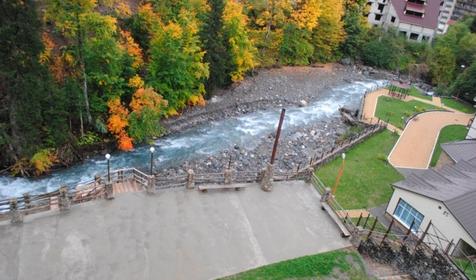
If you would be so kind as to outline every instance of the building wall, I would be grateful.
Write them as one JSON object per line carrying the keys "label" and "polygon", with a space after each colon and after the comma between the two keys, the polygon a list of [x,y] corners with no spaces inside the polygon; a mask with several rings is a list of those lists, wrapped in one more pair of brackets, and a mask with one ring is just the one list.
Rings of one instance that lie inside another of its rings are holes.
{"label": "building wall", "polygon": [[474,0],[455,0],[456,2],[454,10],[451,19],[456,20],[462,19],[465,15],[476,15],[476,1]]}
{"label": "building wall", "polygon": [[437,33],[440,34],[446,33],[446,32],[448,28],[449,27],[448,22],[451,18],[453,14],[454,8],[457,0],[444,0],[443,5],[440,6],[440,14],[438,18],[438,26]]}
{"label": "building wall", "polygon": [[369,0],[368,5],[370,6],[368,18],[368,22],[372,25],[377,26],[381,26],[385,20],[388,13],[389,5],[388,5],[390,0]]}
{"label": "building wall", "polygon": [[[378,24],[386,28],[392,27],[396,28],[400,32],[404,32],[408,40],[412,39],[419,42],[424,41],[431,42],[435,35],[435,30],[401,22],[400,21],[394,8],[391,4],[386,6],[385,13],[382,17],[383,21]],[[374,16],[371,12],[368,17],[370,23],[375,22],[375,20],[372,20]],[[413,33],[417,35],[415,39],[410,35]],[[374,6],[372,3],[372,9]]]}
{"label": "building wall", "polygon": [[[404,200],[419,212],[425,216],[420,227],[421,232],[425,230],[431,220],[433,225],[441,231],[448,240],[454,239],[454,243],[458,243],[460,238],[474,248],[476,248],[476,243],[456,219],[452,215],[443,203],[408,191],[397,188],[395,188],[392,196],[388,204],[386,211],[392,217],[400,198]],[[442,246],[446,247],[448,244],[446,243]],[[453,251],[454,246],[452,248]]]}
{"label": "building wall", "polygon": [[475,119],[473,119],[472,125],[470,127],[468,133],[466,137],[466,139],[476,139],[476,116]]}

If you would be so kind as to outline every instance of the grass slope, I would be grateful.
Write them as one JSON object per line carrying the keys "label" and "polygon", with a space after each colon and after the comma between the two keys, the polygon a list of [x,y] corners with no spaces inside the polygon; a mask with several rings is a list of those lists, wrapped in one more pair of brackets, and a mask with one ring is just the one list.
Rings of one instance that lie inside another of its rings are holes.
{"label": "grass slope", "polygon": [[[387,202],[391,196],[392,190],[390,184],[404,178],[389,164],[385,160],[398,138],[398,136],[386,130],[375,135],[351,149],[347,153],[345,169],[336,193],[336,197],[339,203],[346,209],[352,209],[369,208],[381,205]],[[339,158],[330,162],[317,170],[317,175],[327,186],[332,187],[335,181],[342,160]]]}
{"label": "grass slope", "polygon": [[442,102],[444,105],[459,111],[465,113],[474,113],[476,112],[476,108],[472,107],[470,104],[464,103],[452,98],[442,98]]}
{"label": "grass slope", "polygon": [[430,165],[434,167],[437,163],[440,157],[442,151],[441,146],[442,143],[446,143],[448,142],[464,140],[468,132],[468,130],[465,126],[461,125],[450,125],[445,127],[440,131],[440,132],[436,145],[431,161]]}
{"label": "grass slope", "polygon": [[235,279],[239,280],[256,279],[313,279],[323,277],[336,277],[331,279],[368,279],[365,275],[365,271],[362,260],[359,254],[354,251],[342,250],[337,250],[320,254],[307,256],[280,262],[250,270],[231,276],[223,279]]}
{"label": "grass slope", "polygon": [[414,100],[406,102],[400,100],[385,96],[380,96],[378,100],[376,112],[376,116],[381,119],[388,122],[397,127],[403,129],[404,127],[404,120],[409,117],[416,113],[422,112],[434,109],[438,109],[438,107],[418,101]]}

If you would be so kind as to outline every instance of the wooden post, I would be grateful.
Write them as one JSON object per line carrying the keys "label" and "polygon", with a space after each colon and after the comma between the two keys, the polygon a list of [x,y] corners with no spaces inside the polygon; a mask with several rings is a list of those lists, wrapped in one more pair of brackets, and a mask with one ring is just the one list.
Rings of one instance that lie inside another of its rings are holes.
{"label": "wooden post", "polygon": [[263,174],[262,179],[260,183],[262,190],[266,191],[268,192],[272,190],[272,183],[274,175],[274,163],[275,159],[280,136],[283,123],[286,109],[285,111],[284,107],[281,111],[281,113],[276,134],[271,157],[270,162],[268,163],[263,171]]}
{"label": "wooden post", "polygon": [[427,226],[424,232],[420,238],[417,242],[416,246],[414,247],[417,248],[424,240],[424,239],[426,236],[430,227],[432,224],[431,219]]}
{"label": "wooden post", "polygon": [[369,233],[367,237],[367,239],[369,239],[373,232],[378,221],[378,218],[375,218],[374,222]]}
{"label": "wooden post", "polygon": [[359,226],[363,215],[362,212],[361,212],[356,225],[358,227]]}
{"label": "wooden post", "polygon": [[444,252],[446,256],[447,255],[448,255],[449,252],[453,244],[454,240],[455,239],[452,239],[446,248]]}
{"label": "wooden post", "polygon": [[381,244],[383,244],[383,243],[387,237],[394,223],[394,218],[392,218],[391,222],[385,234],[384,235],[383,239],[382,240]]}
{"label": "wooden post", "polygon": [[272,166],[274,163],[276,154],[279,140],[281,132],[282,126],[284,119],[286,109],[282,108],[281,113],[279,121],[275,139],[273,147],[272,154],[271,158],[270,163]]}
{"label": "wooden post", "polygon": [[413,219],[411,224],[404,238],[403,239],[404,243],[405,242],[407,238],[408,238],[411,233],[411,231],[414,225],[415,221],[415,219]]}

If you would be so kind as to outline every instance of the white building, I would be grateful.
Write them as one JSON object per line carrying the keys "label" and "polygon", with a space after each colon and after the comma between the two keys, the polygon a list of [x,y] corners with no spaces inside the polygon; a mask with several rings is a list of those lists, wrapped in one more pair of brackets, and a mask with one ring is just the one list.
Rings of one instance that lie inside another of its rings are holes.
{"label": "white building", "polygon": [[436,34],[445,33],[448,27],[448,23],[454,8],[454,0],[369,0],[370,9],[368,17],[369,23],[375,26],[381,26],[385,28],[392,27],[396,28],[400,33],[404,35],[410,40],[431,42]]}
{"label": "white building", "polygon": [[441,145],[451,159],[458,162],[446,165],[439,169],[430,169],[408,175],[405,180],[393,184],[394,192],[386,209],[386,215],[394,218],[398,225],[407,229],[411,227],[417,235],[421,235],[430,222],[438,229],[447,242],[439,246],[445,248],[449,247],[449,253],[458,255],[462,252],[467,255],[476,254],[476,141],[464,141]]}

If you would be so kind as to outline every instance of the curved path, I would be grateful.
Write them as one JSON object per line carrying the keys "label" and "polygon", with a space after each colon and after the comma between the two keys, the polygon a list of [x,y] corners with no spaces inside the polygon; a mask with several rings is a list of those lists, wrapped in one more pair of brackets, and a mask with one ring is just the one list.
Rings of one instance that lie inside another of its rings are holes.
{"label": "curved path", "polygon": [[428,169],[434,149],[441,129],[449,125],[459,124],[460,125],[467,125],[472,116],[471,114],[441,111],[435,111],[419,114],[409,121],[399,139],[388,157],[388,162],[397,168]]}
{"label": "curved path", "polygon": [[[446,126],[456,124],[467,125],[474,115],[461,113],[442,105],[442,107],[449,111],[435,111],[423,113],[416,116],[410,120],[403,131],[390,125],[389,130],[400,132],[401,135],[388,157],[388,161],[396,168],[427,169],[430,163],[433,152],[441,129]],[[378,119],[375,116],[376,109],[379,97],[383,95],[388,95],[388,89],[381,89],[366,95],[362,115],[362,119],[368,123],[376,123]],[[411,96],[407,96],[404,101],[415,100],[441,107],[440,98],[435,98],[431,101],[418,98]]]}

